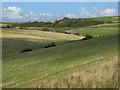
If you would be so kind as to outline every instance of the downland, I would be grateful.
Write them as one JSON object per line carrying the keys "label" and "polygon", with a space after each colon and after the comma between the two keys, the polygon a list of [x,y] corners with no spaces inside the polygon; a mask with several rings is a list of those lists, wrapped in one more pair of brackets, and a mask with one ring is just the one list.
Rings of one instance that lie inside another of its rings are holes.
{"label": "downland", "polygon": [[[11,88],[15,87],[20,88],[28,87],[35,88],[119,88],[118,77],[119,68],[118,63],[118,28],[117,17],[105,17],[101,17],[99,18],[90,18],[93,20],[107,20],[106,23],[95,25],[86,26],[78,27],[63,27],[62,30],[66,30],[67,29],[76,31],[80,34],[79,36],[70,34],[59,33],[48,31],[42,31],[44,27],[33,27],[32,29],[28,29],[22,28],[23,29],[17,28],[4,28],[3,27],[1,39],[2,37],[3,52],[2,50],[3,56],[3,74],[2,72],[3,81],[2,79],[3,84],[3,88]],[[88,40],[80,40],[87,34],[91,35],[94,37],[92,39]],[[53,42],[57,45],[55,47],[47,48],[43,47],[52,42]],[[20,51],[27,48],[31,48],[32,50],[31,52],[21,53]],[[57,30],[61,30],[61,27],[47,27],[47,29],[52,30],[52,29]],[[3,23],[6,24],[10,24],[10,23]],[[12,23],[14,26],[15,24],[16,23]]]}

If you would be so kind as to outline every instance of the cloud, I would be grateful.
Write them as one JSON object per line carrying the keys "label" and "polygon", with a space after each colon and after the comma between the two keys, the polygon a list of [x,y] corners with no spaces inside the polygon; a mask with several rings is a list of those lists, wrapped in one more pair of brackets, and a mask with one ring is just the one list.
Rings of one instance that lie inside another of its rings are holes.
{"label": "cloud", "polygon": [[32,12],[28,12],[30,13],[24,15],[23,17],[25,21],[53,21],[57,19],[61,19],[61,16],[56,14],[44,13],[35,13],[31,11]]}
{"label": "cloud", "polygon": [[100,15],[105,16],[112,16],[117,14],[115,13],[117,13],[115,9],[109,8],[106,9],[102,11],[100,11]]}
{"label": "cloud", "polygon": [[94,13],[90,13],[92,12],[87,11],[85,7],[81,7],[80,10],[80,16],[82,17],[86,17],[84,18],[89,17],[96,17],[96,14]]}
{"label": "cloud", "polygon": [[23,10],[21,8],[13,6],[11,6],[6,9],[3,10],[8,10],[18,13],[19,13]]}
{"label": "cloud", "polygon": [[92,17],[105,16],[112,16],[117,15],[117,11],[115,9],[111,8],[107,8],[103,10],[98,10],[98,8],[94,6],[92,7],[94,11],[95,12],[88,12],[85,7],[81,7],[80,10],[80,16],[83,17]]}
{"label": "cloud", "polygon": [[[107,8],[103,10],[97,10],[99,9],[95,6],[91,7],[91,11],[93,10],[93,12],[88,11],[87,11],[86,7],[80,7],[80,13],[78,14],[71,13],[70,15],[70,13],[66,14],[59,14],[43,13],[34,13],[33,11],[27,12],[29,13],[24,14],[22,8],[14,6],[9,6],[8,8],[4,8],[1,12],[0,10],[0,17],[2,14],[2,20],[4,21],[11,22],[15,21],[15,22],[19,21],[17,22],[22,21],[53,21],[61,19],[65,17],[72,18],[86,17],[84,18],[88,17],[92,17],[105,16],[110,16],[117,15],[117,11],[115,9],[111,8]],[[79,13],[79,10],[78,11]]]}
{"label": "cloud", "polygon": [[91,13],[87,11],[85,7],[81,7],[80,10],[80,15],[83,17],[91,17]]}
{"label": "cloud", "polygon": [[2,14],[3,20],[5,19],[6,20],[17,20],[22,18],[21,12],[22,14],[22,9],[18,7],[13,6],[9,6],[11,7],[5,8],[4,8],[2,12],[3,16]]}
{"label": "cloud", "polygon": [[80,16],[76,14],[65,14],[64,17],[73,18],[78,18]]}
{"label": "cloud", "polygon": [[58,19],[60,19],[64,16],[60,15],[47,13],[35,13],[31,11],[29,13],[25,14],[23,14],[22,10],[23,12],[22,8],[14,6],[9,6],[11,7],[5,8],[3,9],[0,15],[2,15],[2,20],[5,21],[13,22],[13,21],[17,22],[15,21],[54,21]]}

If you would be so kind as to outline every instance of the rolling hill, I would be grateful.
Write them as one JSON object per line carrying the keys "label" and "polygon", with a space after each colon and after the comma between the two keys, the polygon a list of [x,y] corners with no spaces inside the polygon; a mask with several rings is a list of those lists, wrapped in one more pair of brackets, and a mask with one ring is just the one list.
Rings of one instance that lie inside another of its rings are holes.
{"label": "rolling hill", "polygon": [[[65,34],[50,32],[46,32],[37,30],[11,29],[3,29],[3,35],[1,36],[3,40],[3,74],[2,72],[3,80],[3,87],[20,87],[18,88],[25,87],[30,87],[34,88],[41,87],[53,88],[66,87],[70,88],[70,87],[74,88],[79,87],[81,88],[86,87],[94,87],[114,88],[118,87],[118,78],[117,80],[118,72],[118,67],[117,63],[118,57],[118,29],[117,24],[110,23],[110,24],[97,25],[77,28],[74,28],[74,30],[80,32],[81,35],[79,36]],[[84,37],[82,36],[88,34],[95,36],[93,38],[89,40],[82,41],[80,40]],[[55,41],[56,47],[46,48],[43,47],[50,43]],[[26,48],[32,48],[32,52],[21,53],[20,51]],[[70,42],[73,41],[75,42]]]}

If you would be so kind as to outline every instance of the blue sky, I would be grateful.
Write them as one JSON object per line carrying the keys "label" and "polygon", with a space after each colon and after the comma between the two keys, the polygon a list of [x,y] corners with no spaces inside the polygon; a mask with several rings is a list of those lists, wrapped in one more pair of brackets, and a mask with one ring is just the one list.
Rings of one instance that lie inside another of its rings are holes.
{"label": "blue sky", "polygon": [[2,3],[2,10],[4,17],[2,18],[4,22],[5,21],[32,21],[36,20],[41,21],[53,21],[57,19],[60,19],[64,17],[74,18],[85,17],[89,17],[106,16],[116,16],[118,11],[117,12],[118,7],[118,3],[116,2],[6,2]]}
{"label": "blue sky", "polygon": [[0,0],[3,2],[119,2],[119,0]]}

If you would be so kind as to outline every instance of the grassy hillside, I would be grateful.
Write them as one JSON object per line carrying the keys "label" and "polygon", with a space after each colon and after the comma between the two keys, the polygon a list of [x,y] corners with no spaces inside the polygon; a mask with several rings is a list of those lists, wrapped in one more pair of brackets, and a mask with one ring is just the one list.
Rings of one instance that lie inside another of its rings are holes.
{"label": "grassy hillside", "polygon": [[77,31],[82,35],[91,34],[89,35],[97,36],[101,36],[105,35],[103,36],[110,35],[114,35],[118,33],[118,25],[116,24],[105,24],[101,25],[97,25],[86,27],[76,29],[76,31]]}
{"label": "grassy hillside", "polygon": [[[81,33],[81,35],[88,34],[90,34],[96,36],[101,36],[99,37],[95,37],[89,40],[83,41],[79,41],[83,37],[81,36],[69,35],[49,32],[45,32],[33,30],[22,30],[18,29],[12,30],[7,29],[3,30],[3,68],[3,87],[55,87],[53,88],[62,87],[118,87],[117,76],[118,78],[117,71],[118,73],[117,56],[118,44],[117,25],[111,25],[91,26],[82,28],[74,29]],[[55,47],[48,48],[44,48],[44,46],[51,42],[55,42],[57,46]],[[31,48],[34,50],[33,51],[26,53],[21,53],[20,51],[25,48]],[[69,42],[72,40],[78,40],[78,41],[73,42]]]}
{"label": "grassy hillside", "polygon": [[107,15],[106,17],[102,17],[92,18],[88,18],[91,20],[96,20],[100,21],[101,20],[107,22],[107,21],[118,22],[118,17],[116,16],[110,16],[108,17]]}

